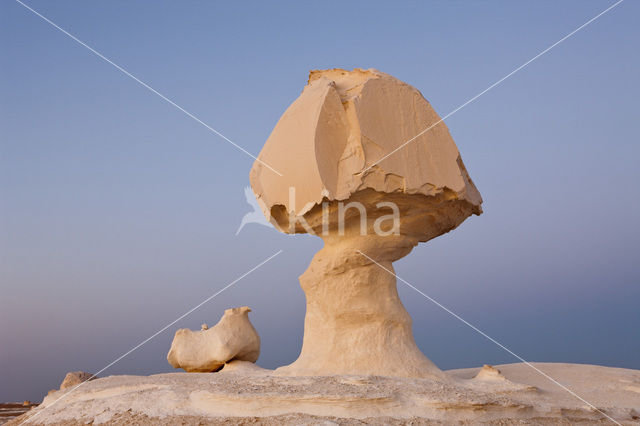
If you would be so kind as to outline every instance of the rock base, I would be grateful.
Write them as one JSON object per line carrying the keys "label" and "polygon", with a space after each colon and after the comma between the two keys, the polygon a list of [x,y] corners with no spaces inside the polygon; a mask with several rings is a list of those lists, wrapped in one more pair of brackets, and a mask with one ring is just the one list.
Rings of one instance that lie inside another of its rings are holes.
{"label": "rock base", "polygon": [[[350,425],[373,424],[614,424],[603,415],[522,363],[497,366],[503,377],[486,379],[477,369],[447,371],[443,380],[373,376],[275,376],[272,371],[236,364],[217,373],[174,373],[149,376],[112,376],[88,382],[71,392],[63,390],[48,395],[40,406],[8,424],[45,424],[49,425],[102,424],[130,425],[157,424],[333,424]],[[536,367],[548,374],[622,424],[637,424],[640,420],[640,371],[587,365],[535,363]]]}

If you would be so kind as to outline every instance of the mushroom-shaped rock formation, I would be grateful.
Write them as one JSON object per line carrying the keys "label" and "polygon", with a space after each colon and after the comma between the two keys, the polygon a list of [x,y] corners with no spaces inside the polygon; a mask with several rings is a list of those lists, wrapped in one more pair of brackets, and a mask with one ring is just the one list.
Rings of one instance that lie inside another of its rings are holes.
{"label": "mushroom-shaped rock formation", "polygon": [[228,361],[235,360],[254,362],[258,360],[260,349],[260,337],[249,320],[248,313],[252,310],[248,307],[228,308],[218,323],[212,328],[204,327],[199,331],[194,331],[187,329],[181,329],[176,332],[167,359],[174,368],[181,368],[189,372],[206,372],[219,371]]}
{"label": "mushroom-shaped rock formation", "polygon": [[[419,91],[391,76],[372,69],[333,70],[311,71],[307,86],[279,120],[253,166],[250,176],[252,188],[265,215],[279,230],[289,233],[310,233],[321,236],[325,244],[299,279],[307,300],[303,345],[299,358],[293,364],[277,369],[278,373],[294,375],[368,374],[417,377],[442,377],[441,371],[421,353],[414,342],[411,321],[398,296],[392,262],[406,256],[418,242],[425,242],[455,228],[472,214],[480,215],[482,199],[467,172],[448,129]],[[283,174],[275,174],[265,163]]]}

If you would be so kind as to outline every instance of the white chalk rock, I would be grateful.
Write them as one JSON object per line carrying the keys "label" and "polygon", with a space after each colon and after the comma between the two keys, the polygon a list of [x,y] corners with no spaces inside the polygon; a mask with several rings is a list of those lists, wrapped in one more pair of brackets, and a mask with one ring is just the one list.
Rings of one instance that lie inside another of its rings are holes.
{"label": "white chalk rock", "polygon": [[[383,193],[420,194],[430,196],[446,193],[447,198],[465,202],[466,216],[480,213],[482,200],[480,194],[469,177],[457,148],[445,124],[417,89],[389,75],[373,69],[348,71],[340,69],[310,71],[309,80],[302,93],[288,108],[272,131],[251,171],[250,178],[252,187],[267,219],[286,233],[286,215],[291,212],[298,216],[304,215],[325,198],[329,200],[346,200],[353,194],[368,188]],[[295,187],[295,202],[290,204],[289,187]],[[279,171],[283,176],[277,174],[265,164]]]}
{"label": "white chalk rock", "polygon": [[[372,69],[333,70],[311,71],[307,86],[281,117],[265,144],[250,173],[251,185],[264,214],[279,230],[289,233],[309,233],[321,236],[325,243],[300,279],[307,301],[303,344],[299,358],[293,364],[277,369],[276,374],[297,375],[367,374],[412,377],[442,377],[442,373],[415,345],[411,321],[398,296],[392,262],[405,256],[420,242],[425,242],[455,228],[471,215],[481,213],[481,196],[471,180],[446,126],[417,89],[391,76]],[[265,164],[279,171],[282,177],[269,168]]]}
{"label": "white chalk rock", "polygon": [[506,381],[506,377],[502,374],[500,370],[490,365],[485,364],[474,378],[474,379],[478,380],[493,381]]}
{"label": "white chalk rock", "polygon": [[67,373],[60,386],[60,390],[68,388],[73,387],[83,382],[96,379],[97,377],[89,373],[80,371],[72,372]]}
{"label": "white chalk rock", "polygon": [[194,331],[187,329],[180,329],[176,333],[167,357],[169,363],[176,368],[181,368],[189,372],[208,372],[217,371],[230,361],[234,360],[254,362],[258,359],[260,351],[260,339],[257,332],[249,320],[248,314],[252,310],[248,307],[240,307],[226,310],[219,322],[212,328],[204,327],[199,331]]}

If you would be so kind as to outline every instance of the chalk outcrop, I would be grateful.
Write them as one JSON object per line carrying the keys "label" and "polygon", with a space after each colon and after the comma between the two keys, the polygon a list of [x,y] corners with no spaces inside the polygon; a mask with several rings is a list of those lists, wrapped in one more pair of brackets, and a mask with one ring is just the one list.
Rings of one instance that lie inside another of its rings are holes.
{"label": "chalk outcrop", "polygon": [[220,370],[226,363],[233,360],[253,362],[257,361],[260,351],[260,337],[248,318],[248,313],[252,310],[247,307],[240,307],[226,310],[219,322],[212,329],[203,324],[201,331],[194,331],[187,329],[180,329],[176,333],[167,357],[170,364],[176,368],[181,368],[188,372],[211,372]]}
{"label": "chalk outcrop", "polygon": [[480,370],[474,377],[475,380],[490,381],[506,381],[506,377],[502,374],[500,370],[490,365],[485,364]]}
{"label": "chalk outcrop", "polygon": [[[285,112],[272,132],[251,171],[251,184],[264,214],[279,230],[289,233],[309,233],[321,236],[326,244],[314,257],[308,269],[299,279],[307,299],[303,346],[298,361],[277,371],[288,375],[367,374],[419,377],[441,377],[441,371],[419,351],[414,341],[410,318],[398,297],[392,263],[405,256],[420,242],[425,242],[455,228],[472,214],[480,215],[482,199],[467,172],[456,146],[445,125],[417,89],[377,70],[333,70],[311,71],[308,83],[300,96]],[[265,163],[283,175],[275,174]]]}
{"label": "chalk outcrop", "polygon": [[78,385],[83,382],[96,379],[97,377],[92,374],[85,372],[79,371],[74,372],[68,372],[62,382],[60,386],[60,390],[70,388]]}

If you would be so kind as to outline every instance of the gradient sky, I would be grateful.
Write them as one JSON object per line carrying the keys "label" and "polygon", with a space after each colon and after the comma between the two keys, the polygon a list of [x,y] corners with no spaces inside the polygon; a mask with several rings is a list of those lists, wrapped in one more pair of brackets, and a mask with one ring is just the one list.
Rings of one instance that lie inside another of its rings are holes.
{"label": "gradient sky", "polygon": [[[244,199],[251,159],[12,0],[0,2],[1,71],[0,80],[0,401],[29,399],[39,401],[49,389],[57,388],[67,370],[95,372],[281,248],[285,252],[102,374],[149,374],[172,371],[165,358],[175,329],[216,323],[226,307],[250,305],[252,320],[262,338],[261,366],[271,368],[294,361],[301,345],[305,299],[297,280],[321,245],[319,237],[289,237],[256,224],[234,235],[243,215],[251,209]],[[640,369],[640,227],[638,106],[640,65],[640,3],[627,1],[446,121],[484,201],[484,215],[470,218],[453,232],[420,246],[395,266],[398,274],[529,361],[588,363]],[[300,3],[184,2],[74,1],[52,2],[29,0],[28,4],[256,155],[283,111],[303,90],[309,69],[375,67],[419,88],[440,115],[446,114],[613,3],[609,1],[522,2],[328,2]],[[415,338],[424,353],[443,369],[516,362],[515,358],[399,282],[399,294],[413,318]]]}

